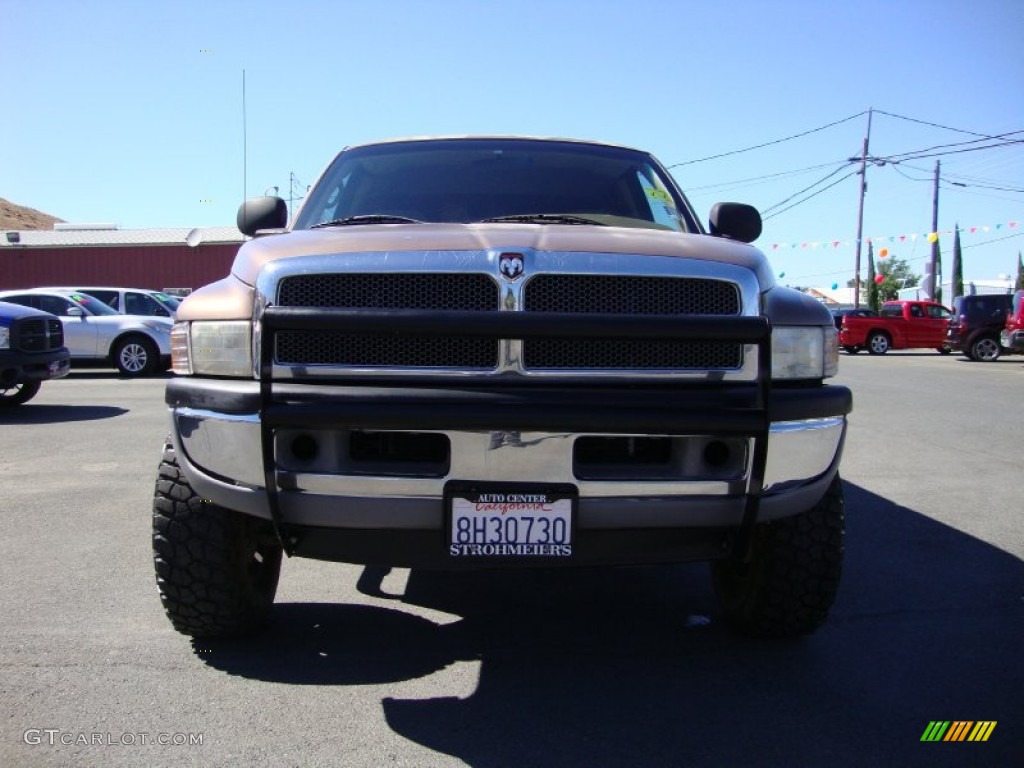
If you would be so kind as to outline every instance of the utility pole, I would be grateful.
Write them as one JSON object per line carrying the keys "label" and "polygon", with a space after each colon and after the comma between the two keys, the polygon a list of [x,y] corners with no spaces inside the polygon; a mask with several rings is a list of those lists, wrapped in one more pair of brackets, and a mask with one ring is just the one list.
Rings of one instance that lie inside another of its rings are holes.
{"label": "utility pole", "polygon": [[866,181],[866,172],[873,108],[869,108],[868,113],[867,131],[863,141],[860,171],[861,182],[860,186],[858,220],[855,246],[854,307],[860,308],[860,278],[864,204],[867,186]]}
{"label": "utility pole", "polygon": [[[932,233],[936,236],[931,245],[931,254],[929,267],[928,290],[928,298],[934,300],[937,294],[936,280],[940,279],[936,273],[938,264],[939,254],[938,223],[939,190],[940,174],[940,160],[937,159],[935,164],[933,199]],[[938,288],[942,287],[940,282]]]}

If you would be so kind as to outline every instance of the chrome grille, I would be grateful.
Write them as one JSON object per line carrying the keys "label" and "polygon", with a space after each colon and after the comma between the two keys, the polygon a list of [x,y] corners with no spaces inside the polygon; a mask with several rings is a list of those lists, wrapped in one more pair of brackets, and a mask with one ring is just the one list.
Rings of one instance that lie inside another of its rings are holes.
{"label": "chrome grille", "polygon": [[[590,314],[602,313],[656,315],[737,315],[740,311],[739,291],[735,284],[720,280],[638,276],[546,274],[532,278],[525,287],[525,310],[530,311],[551,311]],[[608,341],[531,340],[524,343],[524,366],[528,369],[563,370],[576,369],[643,370],[709,369],[736,368],[742,366],[742,349],[740,345],[724,343],[694,343],[663,341],[636,342]]]}
{"label": "chrome grille", "polygon": [[[281,281],[278,293],[278,305],[305,307],[497,311],[499,304],[498,285],[488,275],[477,273],[380,273],[358,274],[339,273],[294,276]],[[331,332],[282,331],[277,335],[276,358],[279,363],[297,365],[332,365],[350,367],[429,367],[472,369],[495,369],[498,364],[498,343],[489,339],[421,338],[386,336],[360,336]]]}
{"label": "chrome grille", "polygon": [[56,318],[34,317],[17,320],[15,333],[11,335],[16,339],[14,346],[22,352],[44,352],[59,349],[64,345],[62,323]]}

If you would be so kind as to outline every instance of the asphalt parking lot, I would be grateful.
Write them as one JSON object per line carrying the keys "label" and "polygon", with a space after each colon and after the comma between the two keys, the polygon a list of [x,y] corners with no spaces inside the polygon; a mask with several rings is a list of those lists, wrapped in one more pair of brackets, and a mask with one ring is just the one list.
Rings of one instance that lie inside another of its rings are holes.
{"label": "asphalt parking lot", "polygon": [[[801,642],[758,642],[735,637],[718,621],[704,565],[594,571],[463,574],[391,572],[303,560],[285,562],[271,631],[254,642],[198,643],[172,632],[157,599],[149,544],[151,496],[166,421],[161,379],[125,380],[103,369],[74,371],[67,379],[46,384],[33,402],[0,415],[0,765],[606,766],[763,765],[1019,766],[1024,750],[1024,673],[1019,646],[1024,634],[1024,412],[1024,356],[982,365],[929,352],[843,357],[839,380],[854,389],[855,404],[844,460],[848,536],[844,580],[829,624]],[[921,742],[923,731],[932,720],[997,722],[985,743]]]}

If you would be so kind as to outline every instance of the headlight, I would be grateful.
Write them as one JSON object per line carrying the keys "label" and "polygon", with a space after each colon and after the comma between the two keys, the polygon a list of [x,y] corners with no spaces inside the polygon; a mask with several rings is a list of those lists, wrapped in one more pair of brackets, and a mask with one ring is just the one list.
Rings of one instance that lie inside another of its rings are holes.
{"label": "headlight", "polygon": [[10,345],[10,329],[5,326],[0,326],[0,349],[9,349]]}
{"label": "headlight", "polygon": [[252,377],[251,330],[249,321],[227,321],[219,322],[197,321],[176,323],[171,333],[172,371],[181,375],[191,374],[247,377]]}
{"label": "headlight", "polygon": [[838,372],[838,341],[835,326],[815,327],[775,327],[772,332],[772,378],[776,380],[821,379],[833,376]]}

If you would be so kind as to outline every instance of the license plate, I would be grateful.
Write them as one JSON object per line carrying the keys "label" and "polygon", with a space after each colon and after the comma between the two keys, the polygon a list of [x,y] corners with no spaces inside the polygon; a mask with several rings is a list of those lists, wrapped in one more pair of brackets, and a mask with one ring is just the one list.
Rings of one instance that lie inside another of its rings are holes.
{"label": "license plate", "polygon": [[572,556],[574,525],[577,492],[574,486],[490,486],[454,486],[446,492],[448,517],[447,540],[449,555],[454,558],[508,559],[513,558],[563,558]]}

